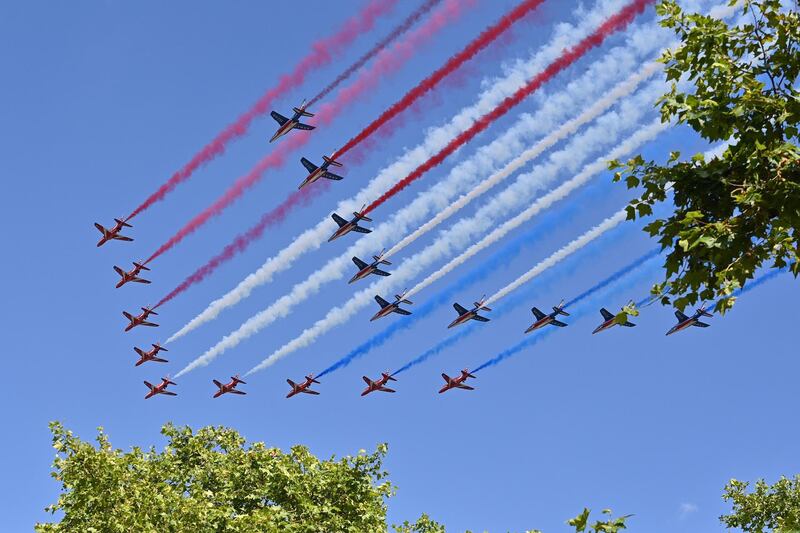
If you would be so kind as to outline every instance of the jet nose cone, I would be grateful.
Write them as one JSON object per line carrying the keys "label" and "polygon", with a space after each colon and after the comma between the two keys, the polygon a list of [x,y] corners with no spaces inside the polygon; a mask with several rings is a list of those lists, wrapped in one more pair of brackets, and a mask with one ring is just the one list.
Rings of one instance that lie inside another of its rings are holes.
{"label": "jet nose cone", "polygon": [[358,274],[356,274],[349,280],[348,284],[351,284],[358,280]]}
{"label": "jet nose cone", "polygon": [[595,334],[601,331],[602,331],[603,325],[599,326],[592,331],[592,334]]}

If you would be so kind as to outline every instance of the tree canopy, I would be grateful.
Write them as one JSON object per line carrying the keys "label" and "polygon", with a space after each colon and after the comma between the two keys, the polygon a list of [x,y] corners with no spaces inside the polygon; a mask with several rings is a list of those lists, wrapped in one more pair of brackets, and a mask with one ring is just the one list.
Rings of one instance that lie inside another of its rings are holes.
{"label": "tree canopy", "polygon": [[[748,281],[760,266],[779,268],[789,266],[796,277],[800,269],[800,168],[797,142],[800,117],[800,95],[794,85],[800,73],[800,14],[797,9],[782,9],[780,0],[742,0],[743,22],[736,18],[731,24],[711,16],[683,12],[675,0],[664,0],[656,7],[663,26],[675,31],[682,45],[662,55],[667,80],[672,82],[671,90],[658,100],[663,120],[688,125],[704,139],[723,149],[719,157],[707,159],[699,153],[686,162],[677,151],[671,153],[666,165],[637,156],[625,163],[611,162],[611,169],[619,169],[614,179],[642,192],[628,207],[628,219],[652,215],[655,204],[672,200],[675,209],[669,217],[650,222],[644,229],[668,251],[665,264],[665,279],[652,289],[664,304],[673,304],[680,309],[700,301],[718,299],[717,309],[722,312],[734,305],[735,298],[725,298]],[[690,90],[680,90],[678,79],[688,79]]]}
{"label": "tree canopy", "polygon": [[800,533],[800,474],[791,479],[782,476],[774,485],[769,485],[763,480],[759,480],[755,483],[753,492],[748,493],[749,483],[733,479],[726,485],[723,499],[732,502],[733,510],[732,514],[720,516],[720,520],[729,528],[739,528],[745,531],[755,533],[762,533],[766,531],[774,531],[778,533]]}

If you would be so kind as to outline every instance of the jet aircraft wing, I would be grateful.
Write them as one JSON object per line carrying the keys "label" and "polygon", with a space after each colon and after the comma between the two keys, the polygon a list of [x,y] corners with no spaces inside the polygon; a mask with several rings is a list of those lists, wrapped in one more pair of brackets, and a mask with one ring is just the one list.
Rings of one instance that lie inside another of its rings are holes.
{"label": "jet aircraft wing", "polygon": [[676,318],[680,321],[684,321],[688,319],[687,315],[678,310],[676,310],[675,313]]}
{"label": "jet aircraft wing", "polygon": [[353,256],[352,260],[356,266],[360,269],[365,269],[368,265],[367,263],[357,257]]}
{"label": "jet aircraft wing", "polygon": [[372,230],[358,226],[357,225],[353,227],[353,231],[360,233],[371,233]]}
{"label": "jet aircraft wing", "polygon": [[490,320],[489,318],[483,317],[479,315],[476,315],[472,318],[475,320],[482,322],[489,322]]}
{"label": "jet aircraft wing", "polygon": [[323,175],[324,178],[332,180],[341,180],[344,178],[341,176],[328,172],[324,172]]}
{"label": "jet aircraft wing", "polygon": [[697,321],[693,323],[693,326],[701,327],[703,328],[711,326],[709,324],[698,321]]}
{"label": "jet aircraft wing", "polygon": [[474,388],[470,386],[466,385],[463,384],[463,383],[455,385],[457,388],[469,390],[474,390]]}
{"label": "jet aircraft wing", "polygon": [[308,172],[310,173],[316,170],[318,167],[313,163],[304,157],[302,159],[301,157],[301,162]]}
{"label": "jet aircraft wing", "polygon": [[545,318],[546,315],[536,307],[533,307],[531,310],[537,320],[541,320],[541,319]]}
{"label": "jet aircraft wing", "polygon": [[317,395],[321,394],[317,391],[316,391],[308,389],[303,389],[305,390],[300,391],[307,394]]}
{"label": "jet aircraft wing", "polygon": [[396,313],[407,316],[412,314],[411,312],[404,309],[398,307],[395,310]]}
{"label": "jet aircraft wing", "polygon": [[347,224],[348,222],[336,213],[331,214],[333,220],[341,227]]}
{"label": "jet aircraft wing", "polygon": [[372,382],[371,381],[367,376],[362,376],[362,378],[365,383],[369,385],[371,385]]}
{"label": "jet aircraft wing", "polygon": [[610,313],[607,309],[603,308],[600,309],[601,314],[605,320],[610,320],[614,318],[614,315]]}
{"label": "jet aircraft wing", "polygon": [[628,321],[625,321],[627,322],[621,324],[622,326],[629,327],[635,327],[636,324],[632,323]]}
{"label": "jet aircraft wing", "polygon": [[459,313],[459,316],[468,313],[468,310],[459,304],[454,302],[453,306],[455,310]]}
{"label": "jet aircraft wing", "polygon": [[375,298],[376,302],[383,308],[389,306],[387,305],[391,305],[387,301],[378,295],[376,295]]}
{"label": "jet aircraft wing", "polygon": [[287,118],[273,110],[270,114],[272,118],[282,126],[283,125],[288,121],[288,118]]}
{"label": "jet aircraft wing", "polygon": [[552,325],[560,327],[565,327],[568,325],[565,323],[554,319],[549,323]]}
{"label": "jet aircraft wing", "polygon": [[391,393],[395,393],[396,391],[387,387],[382,386],[378,388],[379,391]]}
{"label": "jet aircraft wing", "polygon": [[308,131],[315,129],[315,126],[304,124],[298,122],[298,123],[295,124],[294,128],[302,130],[310,130]]}
{"label": "jet aircraft wing", "polygon": [[387,277],[385,276],[390,276],[391,274],[382,270],[378,269],[374,269],[372,272],[372,273],[377,275]]}

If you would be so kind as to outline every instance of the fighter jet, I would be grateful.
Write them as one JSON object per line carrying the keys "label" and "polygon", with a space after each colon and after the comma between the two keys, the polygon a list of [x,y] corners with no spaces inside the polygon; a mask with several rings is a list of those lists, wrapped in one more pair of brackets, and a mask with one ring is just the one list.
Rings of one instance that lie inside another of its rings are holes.
{"label": "fighter jet", "polygon": [[118,288],[129,282],[133,282],[146,284],[150,284],[150,281],[139,277],[141,270],[150,271],[150,269],[141,263],[133,262],[134,267],[128,272],[117,266],[112,267],[122,277],[115,287]]}
{"label": "fighter jet", "polygon": [[312,130],[316,127],[300,123],[300,117],[313,117],[313,114],[306,111],[305,112],[306,104],[304,99],[300,107],[294,107],[293,110],[294,114],[291,119],[285,117],[275,111],[270,112],[273,119],[279,124],[279,128],[270,140],[270,143],[282,136],[286,134],[293,129],[308,130]]}
{"label": "fighter jet", "polygon": [[491,308],[485,305],[486,298],[485,294],[479,301],[475,302],[472,310],[468,310],[459,304],[454,302],[453,306],[459,315],[454,321],[449,324],[448,329],[465,323],[470,320],[474,320],[482,322],[487,322],[491,320],[478,314],[480,310],[491,311]]}
{"label": "fighter jet", "polygon": [[553,307],[553,313],[545,314],[536,307],[533,307],[531,310],[537,320],[524,332],[528,333],[547,325],[551,325],[561,327],[567,326],[567,324],[556,319],[556,316],[560,315],[569,316],[569,313],[563,310],[564,304],[563,299],[558,305]]}
{"label": "fighter jet", "polygon": [[211,381],[217,386],[219,390],[213,395],[213,398],[217,398],[222,395],[226,393],[230,393],[240,395],[244,395],[247,393],[236,389],[237,384],[245,384],[247,383],[240,379],[238,375],[231,377],[231,382],[224,384],[215,379]]}
{"label": "fighter jet", "polygon": [[157,385],[153,385],[147,381],[144,381],[144,384],[149,388],[149,392],[146,394],[145,399],[148,399],[156,395],[161,394],[171,396],[176,396],[177,394],[173,392],[166,390],[169,385],[177,385],[167,377],[162,377],[162,382]]}
{"label": "fighter jet", "polygon": [[698,321],[701,316],[712,317],[713,315],[707,312],[705,306],[701,306],[690,318],[679,310],[675,310],[675,315],[678,321],[678,323],[669,330],[665,335],[669,335],[683,330],[691,326],[702,327],[702,328],[709,327],[709,324]]}
{"label": "fighter jet", "polygon": [[110,240],[133,241],[133,239],[119,234],[123,227],[132,227],[131,225],[121,219],[115,218],[116,225],[109,230],[98,223],[94,223],[94,226],[101,232],[102,236],[101,240],[97,244],[98,248]]}
{"label": "fighter jet", "polygon": [[388,272],[384,271],[379,268],[379,265],[392,265],[388,260],[382,259],[385,253],[384,249],[377,255],[373,255],[374,261],[370,264],[368,264],[359,258],[354,256],[352,260],[359,270],[350,280],[349,283],[351,284],[372,274],[386,277],[392,275]]}
{"label": "fighter jet", "polygon": [[301,158],[301,162],[309,173],[303,182],[299,185],[298,189],[302,189],[305,186],[314,182],[321,178],[338,181],[343,179],[342,176],[332,173],[327,170],[331,165],[338,167],[342,167],[342,164],[332,159],[333,153],[331,157],[323,156],[324,163],[318,167],[306,158]]}
{"label": "fighter jet", "polygon": [[[594,334],[604,331],[616,325],[615,316],[606,309],[601,307],[600,312],[603,317],[603,322],[591,333]],[[633,327],[636,325],[628,321],[624,322],[626,323],[618,324],[627,327]],[[631,301],[631,306],[633,303]]]}
{"label": "fighter jet", "polygon": [[129,320],[129,322],[124,331],[128,331],[135,327],[140,325],[154,327],[158,327],[158,324],[147,321],[149,315],[159,315],[149,307],[142,307],[142,313],[136,317],[124,310],[122,314]]}
{"label": "fighter jet", "polygon": [[466,379],[471,378],[477,378],[466,369],[462,369],[460,376],[453,378],[444,373],[441,374],[446,383],[439,391],[440,394],[454,388],[469,390],[474,390],[473,387],[463,384]]}
{"label": "fighter jet", "polygon": [[396,392],[396,391],[385,386],[388,381],[398,381],[393,377],[387,371],[381,374],[382,377],[376,381],[373,381],[366,376],[362,376],[362,379],[367,383],[367,387],[361,394],[362,397],[372,392],[377,391],[392,393]]}
{"label": "fighter jet", "polygon": [[145,362],[149,361],[160,362],[168,363],[168,360],[157,357],[157,354],[161,351],[169,351],[158,343],[154,343],[156,344],[152,344],[152,349],[146,352],[140,348],[134,346],[134,351],[139,354],[140,358],[135,364],[135,366],[139,366]]}
{"label": "fighter jet", "polygon": [[366,206],[365,204],[359,212],[353,212],[354,218],[348,222],[336,213],[332,214],[333,220],[337,223],[339,227],[328,240],[328,243],[352,231],[360,233],[371,233],[372,230],[359,226],[358,223],[362,220],[369,222],[373,221],[363,214]]}
{"label": "fighter jet", "polygon": [[289,379],[286,380],[289,385],[291,386],[292,390],[287,394],[286,398],[289,398],[299,393],[303,393],[308,394],[317,395],[320,393],[309,388],[314,383],[319,384],[319,381],[315,380],[313,375],[306,375],[304,383],[298,384]]}
{"label": "fighter jet", "polygon": [[403,315],[408,315],[412,314],[411,312],[401,308],[400,303],[411,304],[413,303],[409,300],[404,298],[407,290],[400,293],[402,294],[395,295],[395,301],[391,304],[378,295],[375,296],[375,300],[379,304],[381,308],[369,321],[373,321],[386,316],[394,312]]}

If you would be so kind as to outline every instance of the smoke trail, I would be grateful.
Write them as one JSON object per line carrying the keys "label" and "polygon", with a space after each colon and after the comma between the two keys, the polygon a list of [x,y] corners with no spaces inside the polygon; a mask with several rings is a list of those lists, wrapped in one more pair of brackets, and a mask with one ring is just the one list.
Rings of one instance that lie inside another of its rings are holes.
{"label": "smoke trail", "polygon": [[605,170],[609,160],[623,157],[638,147],[656,136],[668,126],[657,120],[639,130],[612,150],[606,155],[587,165],[575,176],[541,197],[525,210],[496,228],[482,239],[439,269],[420,282],[407,293],[409,297],[442,277],[490,245],[502,238],[508,233],[540,212],[569,195],[572,191],[586,183],[595,175]]}
{"label": "smoke trail", "polygon": [[[422,25],[394,48],[380,53],[374,65],[362,73],[354,83],[340,91],[333,103],[325,105],[316,115],[320,123],[328,124],[347,106],[368,90],[389,73],[398,69],[422,45],[442,28],[456,19],[461,13],[462,8],[472,6],[471,2],[461,2],[457,0],[447,0],[442,9],[438,10]],[[311,188],[306,188],[296,191],[276,207],[263,215],[257,224],[244,233],[239,235],[219,253],[189,276],[158,303],[157,307],[169,301],[195,284],[202,281],[224,263],[243,251],[254,241],[260,238],[267,228],[283,221],[295,207],[308,205],[312,199],[326,191],[330,185],[329,181],[323,180]],[[179,241],[165,245],[171,247]]]}
{"label": "smoke trail", "polygon": [[391,106],[377,118],[336,152],[335,158],[342,156],[375,132],[383,125],[406,109],[421,97],[434,88],[446,77],[494,41],[517,22],[539,6],[545,0],[523,0],[519,5],[500,19],[497,23],[483,31],[480,35],[433,73],[408,92],[397,102]]}
{"label": "smoke trail", "polygon": [[400,24],[349,67],[340,74],[328,85],[309,101],[309,106],[313,105],[333,91],[339,84],[348,78],[397,38],[407,31],[435,6],[443,0],[426,0],[418,9],[413,12]]}
{"label": "smoke trail", "polygon": [[302,84],[306,76],[313,70],[329,63],[360,35],[373,27],[377,18],[390,12],[399,0],[372,0],[361,12],[347,20],[336,34],[312,43],[311,50],[295,68],[292,73],[282,76],[277,86],[264,93],[252,107],[224,129],[197,153],[188,162],[132,212],[125,220],[129,220],[162,199],[180,184],[185,181],[199,168],[224,152],[228,143],[235,139],[244,135],[253,121],[268,111],[275,99]]}
{"label": "smoke trail", "polygon": [[522,153],[503,168],[482,182],[468,193],[463,195],[438,213],[435,217],[421,226],[415,231],[401,240],[384,255],[387,259],[439,225],[479,196],[510,176],[525,164],[561,140],[573,134],[583,125],[596,118],[620,99],[633,92],[641,82],[662,68],[659,63],[651,62],[609,91],[578,116],[568,121]]}
{"label": "smoke trail", "polygon": [[[370,302],[373,295],[413,277],[439,258],[453,253],[455,249],[466,244],[483,226],[492,227],[494,218],[502,216],[514,205],[525,200],[532,194],[535,186],[515,187],[515,194],[499,196],[506,205],[501,208],[491,204],[480,212],[480,223],[473,223],[478,217],[450,230],[432,244],[396,268],[391,277],[374,284],[366,291],[359,293],[345,305],[351,314]],[[176,377],[197,367],[207,365],[220,354],[259,331],[276,320],[289,314],[295,305],[317,292],[323,284],[341,277],[350,267],[349,252],[358,247],[358,243],[345,254],[328,262],[325,266],[315,271],[304,281],[294,286],[291,291],[246,321],[232,333],[226,336],[203,354],[187,365]],[[594,131],[586,133],[572,140],[563,151],[552,155],[553,163],[545,170],[537,169],[527,175],[520,177],[518,183],[534,180],[546,181],[556,175],[561,166],[570,163],[579,164],[595,147],[601,141],[611,140],[626,121],[638,121],[641,107],[635,106],[636,114],[608,115],[614,120],[604,121],[603,128],[598,126],[599,135]],[[562,187],[544,197],[545,203],[537,202],[526,213],[531,217],[598,173],[606,168],[607,158],[599,161],[568,182],[572,187]],[[665,127],[657,120],[653,126],[643,128],[610,153],[608,157],[620,157],[655,135]],[[315,327],[323,328],[324,324],[318,323]]]}
{"label": "smoke trail", "polygon": [[[640,61],[658,51],[668,41],[666,32],[649,24],[630,33],[630,47],[620,46],[611,49],[588,68],[586,72],[551,96],[542,97],[539,111],[533,116],[525,114],[506,133],[479,149],[475,155],[454,167],[445,180],[433,185],[429,192],[422,193],[407,206],[394,214],[389,221],[373,228],[373,233],[362,238],[346,253],[357,255],[377,250],[390,244],[396,237],[418,226],[429,212],[444,209],[455,195],[476,185],[481,175],[496,171],[496,165],[508,160],[516,153],[523,150],[529,138],[552,131],[577,106],[581,106],[590,96],[616,80],[621,73],[626,73]],[[563,23],[557,26],[550,42],[541,48],[528,61],[520,61],[502,78],[492,83],[481,95],[476,103],[463,109],[444,125],[429,131],[424,141],[381,172],[353,198],[340,202],[335,212],[348,212],[359,207],[390,187],[396,180],[396,175],[405,175],[431,156],[478,117],[499,103],[560,55],[564,49],[572,46],[621,8],[623,0],[603,0],[591,11],[579,14],[584,18],[579,25]],[[271,258],[227,293],[211,303],[170,338],[167,343],[177,339],[218,316],[222,311],[248,297],[254,289],[272,280],[275,274],[287,269],[308,251],[314,250],[326,241],[332,230],[330,220],[326,217],[313,228],[305,231],[277,255]]]}
{"label": "smoke trail", "polygon": [[367,207],[365,213],[369,213],[431,169],[437,166],[448,156],[505,114],[557,74],[571,65],[591,49],[602,44],[608,36],[624,28],[654,0],[634,0],[624,8],[602,24],[598,29],[560,57],[513,95],[506,98],[501,104],[479,119],[469,128],[457,136],[442,150],[397,183]]}

